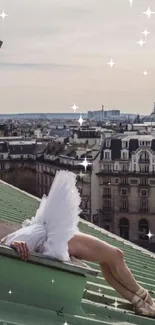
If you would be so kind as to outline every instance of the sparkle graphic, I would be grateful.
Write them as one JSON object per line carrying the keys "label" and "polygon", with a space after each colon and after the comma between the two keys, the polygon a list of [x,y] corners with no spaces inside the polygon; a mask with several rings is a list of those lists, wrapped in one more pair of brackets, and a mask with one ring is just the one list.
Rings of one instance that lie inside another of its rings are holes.
{"label": "sparkle graphic", "polygon": [[142,49],[142,47],[146,42],[141,39],[140,38],[139,42],[137,42],[141,47]]}
{"label": "sparkle graphic", "polygon": [[78,108],[75,104],[74,102],[74,105],[71,107],[74,111],[75,112]]}
{"label": "sparkle graphic", "polygon": [[8,293],[11,295],[12,293],[12,291],[10,289]]}
{"label": "sparkle graphic", "polygon": [[145,30],[141,33],[145,35],[146,38],[147,36],[150,32],[145,28]]}
{"label": "sparkle graphic", "polygon": [[149,230],[149,233],[146,235],[149,237],[149,241],[153,235]]}
{"label": "sparkle graphic", "polygon": [[65,320],[64,325],[68,325],[67,320],[66,322]]}
{"label": "sparkle graphic", "polygon": [[146,70],[143,72],[144,76],[147,76],[148,72]]}
{"label": "sparkle graphic", "polygon": [[115,309],[116,311],[118,306],[117,299],[116,297],[114,305]]}
{"label": "sparkle graphic", "polygon": [[110,65],[111,69],[113,66],[114,64],[115,66],[115,61],[114,63],[113,59],[111,59],[110,62],[106,63],[109,65]]}
{"label": "sparkle graphic", "polygon": [[132,8],[132,5],[134,1],[135,0],[129,0],[130,5]]}
{"label": "sparkle graphic", "polygon": [[100,287],[98,291],[99,291],[100,294],[102,291]]}
{"label": "sparkle graphic", "polygon": [[78,121],[80,125],[81,127],[84,122],[83,117],[82,119],[82,115],[80,115],[80,117]]}
{"label": "sparkle graphic", "polygon": [[7,16],[9,15],[5,14],[4,9],[3,11],[0,15],[0,17],[4,20],[6,16]]}
{"label": "sparkle graphic", "polygon": [[56,281],[53,279],[52,278],[51,283],[54,283]]}
{"label": "sparkle graphic", "polygon": [[85,168],[85,172],[86,172],[88,165],[92,165],[92,163],[88,162],[86,156],[84,160],[82,163],[78,163],[81,165]]}
{"label": "sparkle graphic", "polygon": [[146,12],[144,12],[142,13],[148,16],[148,20],[150,18],[152,14],[155,14],[155,12],[152,12],[150,8],[149,6]]}

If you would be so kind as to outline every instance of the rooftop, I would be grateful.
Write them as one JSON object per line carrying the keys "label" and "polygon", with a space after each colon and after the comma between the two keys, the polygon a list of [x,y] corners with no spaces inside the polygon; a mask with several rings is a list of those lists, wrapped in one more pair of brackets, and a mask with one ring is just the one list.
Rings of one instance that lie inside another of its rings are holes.
{"label": "rooftop", "polygon": [[[84,323],[92,325],[105,324],[110,325],[114,324],[121,325],[129,324],[130,325],[138,324],[145,325],[153,324],[154,320],[152,319],[142,317],[135,315],[129,303],[122,298],[120,298],[116,291],[108,285],[102,276],[98,266],[96,263],[86,263],[91,267],[99,272],[98,277],[96,278],[88,274],[85,291],[83,292],[82,306],[87,316]],[[155,255],[129,242],[122,239],[121,238],[85,221],[81,220],[80,223],[80,227],[81,231],[95,236],[123,250],[125,257],[125,261],[140,284],[152,292],[152,295],[155,300],[155,281],[154,277],[155,263]],[[12,186],[0,181],[0,222],[4,221],[16,224],[21,224],[24,219],[33,216],[39,204],[39,199],[32,196]],[[72,320],[70,320],[69,325],[73,324]],[[115,306],[116,301],[118,305]],[[49,324],[55,324],[54,322]]]}

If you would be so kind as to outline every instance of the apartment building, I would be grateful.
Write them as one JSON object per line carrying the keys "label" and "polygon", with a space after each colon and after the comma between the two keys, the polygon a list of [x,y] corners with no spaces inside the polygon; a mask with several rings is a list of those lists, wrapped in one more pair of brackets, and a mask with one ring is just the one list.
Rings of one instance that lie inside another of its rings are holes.
{"label": "apartment building", "polygon": [[[114,138],[109,138],[105,140],[102,150],[100,160],[100,169],[98,175],[99,180],[100,210],[99,219],[102,226],[125,238],[134,241],[148,240],[147,234],[150,232],[155,234],[155,153],[155,138],[151,135],[131,135],[126,136],[122,135],[118,135]],[[154,241],[155,237],[152,236],[151,240]]]}

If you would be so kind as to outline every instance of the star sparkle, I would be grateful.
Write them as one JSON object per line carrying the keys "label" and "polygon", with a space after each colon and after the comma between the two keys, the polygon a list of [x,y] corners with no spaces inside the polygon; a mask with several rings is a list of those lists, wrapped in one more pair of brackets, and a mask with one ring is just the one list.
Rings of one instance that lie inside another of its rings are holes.
{"label": "star sparkle", "polygon": [[153,235],[154,236],[150,231],[149,231],[150,232],[146,235],[149,237],[149,241]]}
{"label": "star sparkle", "polygon": [[79,107],[78,108],[74,102],[74,105],[71,107],[74,111],[75,112]]}
{"label": "star sparkle", "polygon": [[128,0],[130,4],[131,8],[132,7],[134,0]]}
{"label": "star sparkle", "polygon": [[80,162],[79,165],[82,165],[85,169],[85,173],[86,171],[88,166],[93,164],[89,162],[88,163],[86,156],[84,160],[81,164]]}
{"label": "star sparkle", "polygon": [[115,61],[114,63],[113,59],[111,59],[110,62],[106,63],[112,68],[114,64],[115,66]]}
{"label": "star sparkle", "polygon": [[149,6],[146,12],[144,12],[142,13],[148,16],[148,20],[150,18],[152,14],[155,14],[155,12],[152,12],[150,8]]}
{"label": "star sparkle", "polygon": [[146,38],[149,33],[150,35],[150,33],[145,27],[145,30],[141,33],[145,35]]}
{"label": "star sparkle", "polygon": [[78,121],[80,125],[81,127],[84,122],[83,117],[82,119],[82,115],[80,115],[80,117]]}
{"label": "star sparkle", "polygon": [[147,76],[148,72],[145,70],[143,73],[144,76]]}
{"label": "star sparkle", "polygon": [[12,291],[10,289],[8,293],[11,295],[12,293]]}
{"label": "star sparkle", "polygon": [[137,42],[141,47],[142,49],[142,47],[146,42],[141,39]]}
{"label": "star sparkle", "polygon": [[116,311],[118,307],[117,298],[115,299],[115,303],[113,304],[115,308]]}
{"label": "star sparkle", "polygon": [[0,15],[0,17],[4,20],[6,16],[7,16],[9,15],[5,14],[4,9],[3,11]]}

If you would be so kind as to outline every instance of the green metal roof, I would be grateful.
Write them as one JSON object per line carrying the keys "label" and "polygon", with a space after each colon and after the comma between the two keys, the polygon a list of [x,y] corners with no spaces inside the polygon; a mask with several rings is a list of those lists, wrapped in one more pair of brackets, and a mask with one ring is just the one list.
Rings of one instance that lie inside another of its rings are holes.
{"label": "green metal roof", "polygon": [[[96,263],[86,263],[91,267],[99,272],[98,277],[88,276],[85,290],[83,296],[82,305],[83,309],[87,315],[87,317],[84,322],[86,324],[114,324],[120,325],[131,324],[129,325],[138,324],[145,325],[153,324],[154,319],[145,318],[134,314],[131,304],[119,296],[119,294],[112,288],[108,285],[102,276],[99,268]],[[138,282],[146,288],[152,293],[152,296],[155,300],[155,280],[154,276],[155,272],[155,256],[154,254],[131,243],[122,239],[116,235],[112,234],[107,231],[82,220],[81,219],[80,226],[81,231],[97,237],[123,250],[126,262]],[[0,182],[0,222],[1,220],[13,223],[21,223],[26,218],[33,216],[39,203],[39,199],[29,195],[3,182]],[[117,298],[117,309],[114,304]],[[71,319],[68,324],[72,324]],[[78,315],[77,317],[77,325],[78,323]]]}

